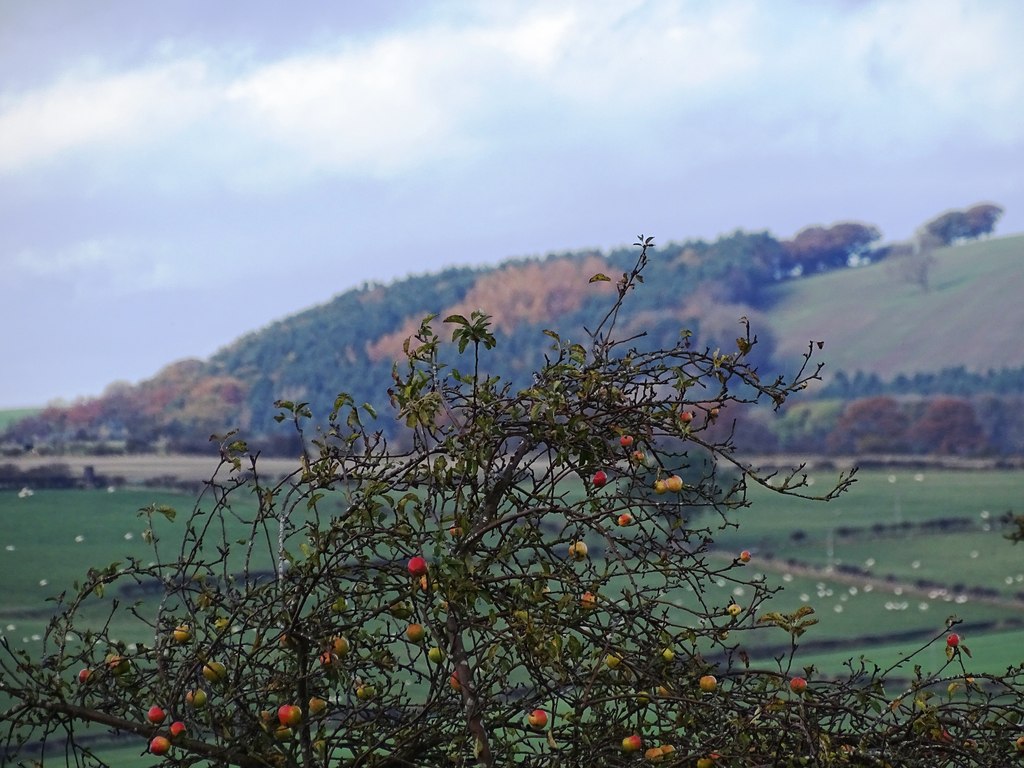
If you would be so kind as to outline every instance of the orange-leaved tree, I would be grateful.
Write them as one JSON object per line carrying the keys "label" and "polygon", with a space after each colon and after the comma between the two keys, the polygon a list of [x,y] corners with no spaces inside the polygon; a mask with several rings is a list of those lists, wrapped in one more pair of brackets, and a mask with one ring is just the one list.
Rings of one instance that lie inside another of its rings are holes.
{"label": "orange-leaved tree", "polygon": [[[766,378],[746,361],[756,340],[744,323],[732,350],[700,348],[684,331],[672,349],[644,349],[641,338],[617,339],[615,330],[630,292],[641,285],[651,239],[641,237],[636,265],[617,280],[614,303],[581,344],[548,331],[548,359],[527,387],[515,388],[487,366],[487,350],[497,344],[485,313],[451,316],[443,339],[428,318],[406,345],[389,395],[407,434],[390,442],[374,427],[375,413],[343,394],[319,429],[304,403],[280,402],[279,419],[293,421],[308,448],[292,475],[266,478],[256,455],[234,434],[221,441],[221,464],[188,515],[158,505],[146,509],[153,559],[94,569],[60,601],[39,659],[3,644],[4,760],[31,763],[55,742],[75,765],[102,764],[81,729],[99,725],[130,735],[155,760],[175,765],[298,766],[621,766],[652,762],[682,766],[909,766],[1002,765],[1014,758],[1021,718],[1019,674],[968,678],[960,645],[949,643],[949,664],[935,677],[917,676],[895,691],[885,688],[885,671],[856,664],[845,678],[827,678],[799,666],[798,641],[815,619],[809,606],[788,615],[770,610],[771,585],[748,568],[749,554],[714,551],[714,534],[746,500],[752,482],[787,494],[810,495],[801,468],[765,477],[743,459],[732,440],[730,414],[739,402],[778,406],[819,375],[810,352],[793,378]],[[762,634],[785,639],[788,650],[759,665],[745,650]],[[712,583],[743,587],[743,605],[712,595]],[[143,593],[150,599],[126,606],[110,596]],[[841,474],[825,499],[847,489],[853,478]]]}

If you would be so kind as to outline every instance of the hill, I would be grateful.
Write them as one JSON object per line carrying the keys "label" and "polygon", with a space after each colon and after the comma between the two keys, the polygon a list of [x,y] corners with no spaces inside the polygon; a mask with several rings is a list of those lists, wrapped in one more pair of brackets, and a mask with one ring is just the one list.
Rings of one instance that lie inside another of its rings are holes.
{"label": "hill", "polygon": [[975,372],[1024,366],[1024,344],[1019,343],[1024,321],[1024,235],[975,242],[936,250],[929,291],[899,278],[890,260],[855,269],[841,270],[781,284],[771,289],[772,305],[770,320],[781,355],[796,356],[803,352],[809,339],[826,341],[823,358],[831,371],[876,373],[884,379],[960,366]]}
{"label": "hill", "polygon": [[[743,331],[739,319],[746,316],[759,340],[751,356],[764,371],[789,367],[807,350],[808,340],[823,340],[828,381],[850,381],[856,371],[877,375],[866,389],[859,378],[833,402],[767,427],[771,440],[748,438],[756,451],[814,447],[840,424],[846,401],[896,385],[899,393],[1020,396],[1024,393],[1024,348],[1016,340],[1017,329],[1024,326],[1024,304],[1016,298],[1024,288],[1024,236],[985,240],[936,250],[927,291],[901,277],[897,247],[870,248],[878,230],[857,223],[807,228],[792,241],[779,241],[767,233],[734,232],[713,242],[670,243],[652,251],[645,282],[631,297],[616,329],[621,338],[635,334],[638,347],[672,347],[686,328],[696,345],[729,350]],[[624,248],[608,253],[585,251],[514,260],[486,269],[461,268],[407,278],[388,285],[365,285],[242,337],[207,360],[177,361],[138,386],[114,385],[100,398],[45,410],[8,427],[0,441],[15,451],[28,444],[54,451],[207,451],[209,436],[237,428],[247,437],[258,437],[265,452],[295,453],[296,434],[275,421],[275,401],[307,402],[321,424],[341,390],[387,414],[393,363],[425,317],[488,311],[498,343],[491,365],[513,385],[524,386],[551,347],[546,328],[579,341],[607,306],[616,278],[633,266],[637,249]],[[984,403],[986,438],[969,443],[972,456],[1014,444],[1024,425],[999,424],[1000,412],[1021,412],[1020,403]],[[928,450],[927,430],[912,429],[900,440],[897,450]],[[909,424],[927,415],[916,406],[898,415]],[[928,376],[927,389],[908,387],[907,376]],[[1010,369],[995,388],[989,369]],[[436,319],[433,328],[444,339],[450,332]],[[598,272],[610,276],[608,283],[588,280]],[[842,265],[870,260],[876,263],[852,269]],[[963,430],[975,429],[973,417],[963,420]],[[823,397],[830,393],[820,388],[809,395]],[[965,380],[966,371],[981,372],[972,380]]]}

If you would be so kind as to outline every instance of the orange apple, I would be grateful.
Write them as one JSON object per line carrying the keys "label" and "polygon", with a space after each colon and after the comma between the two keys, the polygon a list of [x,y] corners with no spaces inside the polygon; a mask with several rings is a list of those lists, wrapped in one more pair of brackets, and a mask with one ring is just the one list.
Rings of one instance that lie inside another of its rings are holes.
{"label": "orange apple", "polygon": [[414,623],[407,626],[405,633],[408,640],[415,643],[421,642],[425,636],[425,629],[420,623]]}
{"label": "orange apple", "polygon": [[699,679],[699,687],[702,692],[709,693],[714,691],[717,689],[718,683],[717,678],[713,675],[708,674],[703,676]]}
{"label": "orange apple", "polygon": [[192,637],[191,627],[187,624],[180,624],[173,630],[172,635],[173,638],[176,643],[183,644],[190,641]]}
{"label": "orange apple", "polygon": [[548,716],[545,710],[539,709],[534,709],[527,717],[528,724],[533,728],[539,730],[545,728],[548,722]]}
{"label": "orange apple", "polygon": [[169,752],[171,745],[169,740],[163,736],[156,736],[149,742],[149,749],[150,753],[160,756],[165,755]]}

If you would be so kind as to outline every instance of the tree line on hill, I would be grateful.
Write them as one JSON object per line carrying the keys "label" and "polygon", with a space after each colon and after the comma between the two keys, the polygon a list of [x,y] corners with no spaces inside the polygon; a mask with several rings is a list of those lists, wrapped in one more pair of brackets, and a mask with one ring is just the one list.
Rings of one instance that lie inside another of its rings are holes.
{"label": "tree line on hill", "polygon": [[[30,446],[36,451],[209,451],[208,437],[236,428],[258,442],[268,454],[294,454],[300,447],[295,434],[275,423],[275,401],[306,402],[314,414],[327,416],[340,385],[384,414],[388,411],[387,391],[393,384],[393,363],[425,314],[466,316],[480,308],[490,313],[508,365],[502,364],[509,384],[522,387],[551,351],[546,328],[568,338],[585,337],[585,324],[612,288],[612,282],[590,287],[581,276],[597,273],[614,276],[628,270],[634,253],[625,247],[605,254],[590,251],[552,254],[542,259],[513,259],[493,268],[451,268],[435,274],[413,276],[389,285],[367,284],[241,338],[206,361],[180,360],[139,385],[112,384],[102,396],[49,408],[9,426],[0,436],[5,453],[15,453]],[[897,257],[899,247],[879,244],[879,228],[854,221],[806,227],[790,239],[779,239],[766,232],[736,231],[711,241],[696,239],[652,249],[645,285],[619,323],[640,351],[674,345],[682,329],[700,346],[732,348],[738,331],[737,318],[747,317],[759,338],[750,355],[758,366],[775,362],[775,343],[764,313],[771,308],[773,284],[814,274]],[[947,244],[991,234],[1003,209],[984,204],[940,215],[922,226],[918,234]],[[925,393],[927,373],[903,382],[927,395],[954,393],[966,396],[1019,393],[1023,373],[1019,371],[981,376],[964,372],[949,379],[956,390],[935,388]],[[834,379],[832,396],[846,399],[881,394],[871,388],[888,386],[856,375]],[[1008,446],[990,434],[983,450],[1006,451]],[[395,432],[385,417],[381,429]],[[773,442],[786,445],[784,433]]]}

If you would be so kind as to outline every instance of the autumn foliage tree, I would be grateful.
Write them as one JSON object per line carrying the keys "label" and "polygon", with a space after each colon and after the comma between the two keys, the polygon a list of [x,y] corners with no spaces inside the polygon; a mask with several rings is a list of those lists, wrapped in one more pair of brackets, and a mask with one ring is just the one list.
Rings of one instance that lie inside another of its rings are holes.
{"label": "autumn foliage tree", "polygon": [[[152,560],[95,568],[59,600],[40,659],[3,644],[2,720],[8,762],[33,763],[45,743],[58,743],[76,766],[103,763],[79,735],[90,722],[130,734],[162,764],[263,766],[627,766],[653,762],[673,766],[1001,766],[1014,758],[1022,713],[1019,669],[998,678],[967,674],[964,649],[940,622],[932,642],[948,643],[948,664],[932,678],[912,668],[919,649],[908,649],[900,684],[886,684],[887,671],[856,663],[845,678],[827,678],[800,664],[799,644],[815,620],[810,605],[788,615],[769,610],[773,587],[749,567],[750,553],[714,550],[714,531],[745,503],[751,483],[802,496],[809,491],[801,470],[764,475],[744,461],[725,426],[740,403],[778,407],[819,374],[811,359],[790,378],[760,375],[747,361],[757,339],[742,323],[731,349],[702,349],[684,331],[674,347],[643,352],[616,336],[629,294],[640,286],[652,241],[641,237],[636,265],[612,282],[616,300],[583,343],[547,333],[547,361],[525,388],[514,389],[486,364],[495,341],[487,315],[477,312],[444,318],[451,341],[426,320],[404,344],[404,361],[395,367],[390,398],[409,435],[399,450],[383,438],[372,411],[342,393],[321,429],[302,402],[280,402],[278,419],[295,423],[307,448],[293,475],[265,478],[257,455],[235,434],[222,439],[220,465],[190,513],[146,507]],[[762,634],[789,649],[758,665],[747,651]],[[155,599],[129,607],[109,598],[124,586],[149,589]],[[744,588],[742,604],[711,598],[708,585],[718,581]],[[853,478],[841,474],[824,499],[844,490]]]}

